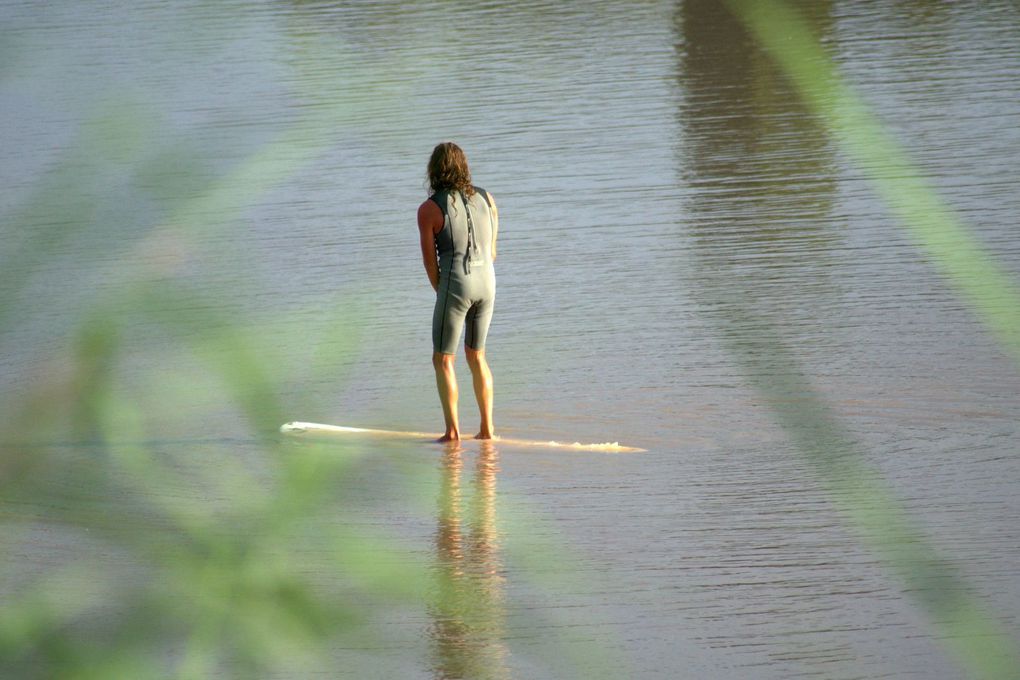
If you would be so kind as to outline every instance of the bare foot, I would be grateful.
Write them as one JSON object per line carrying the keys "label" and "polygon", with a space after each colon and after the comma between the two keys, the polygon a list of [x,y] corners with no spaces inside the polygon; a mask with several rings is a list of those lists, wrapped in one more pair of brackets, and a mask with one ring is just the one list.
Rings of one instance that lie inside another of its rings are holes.
{"label": "bare foot", "polygon": [[495,435],[490,431],[484,430],[476,434],[474,438],[480,440],[487,440],[494,439]]}
{"label": "bare foot", "polygon": [[441,437],[436,440],[437,442],[442,443],[460,440],[459,432],[455,431],[449,431]]}

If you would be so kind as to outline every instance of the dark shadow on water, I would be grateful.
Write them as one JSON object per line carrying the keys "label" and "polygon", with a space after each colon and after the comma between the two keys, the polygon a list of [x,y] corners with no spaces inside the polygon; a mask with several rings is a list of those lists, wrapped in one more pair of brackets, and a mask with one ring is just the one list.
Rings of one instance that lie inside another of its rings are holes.
{"label": "dark shadow on water", "polygon": [[[832,214],[837,188],[835,153],[825,131],[798,97],[789,82],[724,4],[710,0],[685,1],[675,14],[681,62],[677,72],[684,95],[678,118],[685,142],[677,160],[682,182],[692,190],[684,230],[691,237],[696,263],[693,294],[708,308],[724,312],[732,300],[752,300],[774,313],[785,308],[811,310],[831,305],[837,289],[831,273],[832,251],[841,245],[843,220]],[[811,24],[823,35],[831,29],[829,2],[801,3],[811,8]]]}
{"label": "dark shadow on water", "polygon": [[[776,54],[788,50],[803,72],[816,73],[812,87],[835,92],[824,68],[809,69],[827,61],[824,45],[840,36],[832,31],[832,2],[769,3],[686,0],[677,12],[678,42],[682,45],[680,74],[686,105],[678,114],[686,143],[678,162],[691,193],[686,228],[693,241],[696,297],[717,325],[717,338],[740,368],[741,378],[756,394],[828,490],[828,498],[857,537],[901,583],[900,596],[913,602],[938,632],[933,636],[975,678],[1016,678],[1015,643],[1000,629],[996,614],[976,598],[960,570],[944,557],[879,474],[868,466],[866,452],[813,383],[812,355],[821,343],[832,343],[831,325],[840,323],[829,308],[837,308],[842,292],[829,264],[838,262],[843,237],[832,214],[837,195],[836,129],[810,105],[809,89],[793,83],[789,62],[778,60],[748,30],[759,19],[781,16],[788,20],[770,25]],[[801,671],[817,672],[817,651],[833,646],[832,636],[805,637],[804,621],[789,603],[777,609],[770,627],[795,629],[771,651]],[[821,35],[822,50],[811,53],[811,64],[790,45],[803,36],[812,43]],[[841,135],[871,140],[865,127],[846,126]],[[887,160],[895,150],[869,148],[874,159]],[[858,656],[855,671],[878,671]],[[830,677],[840,669],[830,666],[820,672]],[[876,185],[891,181],[877,174]]]}

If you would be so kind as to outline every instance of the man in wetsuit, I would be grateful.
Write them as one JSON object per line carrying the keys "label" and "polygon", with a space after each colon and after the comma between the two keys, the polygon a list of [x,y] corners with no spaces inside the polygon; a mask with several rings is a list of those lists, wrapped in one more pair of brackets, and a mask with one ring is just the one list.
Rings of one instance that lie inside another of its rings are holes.
{"label": "man in wetsuit", "polygon": [[485,358],[485,343],[494,303],[495,281],[493,265],[496,255],[498,216],[494,200],[485,190],[472,185],[466,157],[460,147],[449,141],[434,147],[427,169],[430,197],[419,207],[417,215],[423,261],[429,280],[437,295],[433,316],[433,360],[437,386],[445,420],[445,432],[439,441],[460,440],[457,404],[458,390],[454,368],[456,350],[461,334],[465,330],[465,353],[472,374],[474,391],[480,412],[481,424],[476,439],[490,439],[495,435],[492,416],[493,394],[492,374]]}

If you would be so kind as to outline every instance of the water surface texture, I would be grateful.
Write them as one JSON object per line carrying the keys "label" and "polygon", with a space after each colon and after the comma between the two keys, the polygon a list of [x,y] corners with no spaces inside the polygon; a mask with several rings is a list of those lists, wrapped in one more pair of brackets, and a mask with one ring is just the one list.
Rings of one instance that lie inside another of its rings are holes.
{"label": "water surface texture", "polygon": [[[420,261],[414,211],[425,197],[424,166],[435,142],[456,139],[500,207],[497,299],[487,354],[496,380],[496,430],[508,437],[626,443],[649,452],[619,455],[358,440],[361,454],[337,492],[343,511],[325,521],[365,540],[397,541],[427,573],[419,598],[376,605],[330,652],[349,677],[922,678],[966,678],[909,585],[864,544],[825,488],[824,473],[791,442],[759,390],[783,367],[739,352],[766,335],[781,343],[916,525],[1016,645],[1020,643],[1020,464],[1017,457],[1020,371],[882,204],[867,173],[844,155],[765,52],[715,0],[617,2],[6,2],[2,4],[0,244],[0,380],[4,419],[20,417],[20,398],[63,370],[78,327],[97,304],[116,316],[142,280],[182,294],[175,311],[196,309],[253,328],[286,419],[388,429],[439,431],[442,423],[430,361],[431,291]],[[808,22],[844,76],[999,264],[1020,278],[1020,14],[1011,2],[901,2],[806,2]],[[158,441],[158,456],[228,457],[272,485],[257,439],[280,423],[252,422],[184,348],[204,327],[169,334],[157,321],[134,314],[118,330],[117,392],[144,411],[146,441]],[[71,562],[81,552],[115,561],[72,531],[50,532],[40,520],[52,503],[41,493],[3,511],[21,530],[6,544],[0,595],[12,598],[31,573]],[[308,536],[298,571],[319,583],[340,577],[315,565],[333,547]],[[463,431],[477,425],[467,365],[459,360]],[[176,489],[182,503],[219,501],[198,485]],[[158,531],[146,514],[128,515],[127,529]],[[299,677],[336,677],[308,659]],[[379,570],[397,558],[365,554]],[[69,449],[91,456],[79,437]]]}

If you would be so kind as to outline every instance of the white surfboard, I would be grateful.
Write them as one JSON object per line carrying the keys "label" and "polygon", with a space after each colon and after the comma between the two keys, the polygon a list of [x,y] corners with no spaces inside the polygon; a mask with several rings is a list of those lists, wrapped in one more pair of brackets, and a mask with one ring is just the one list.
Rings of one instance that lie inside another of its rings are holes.
{"label": "white surfboard", "polygon": [[[342,426],[295,421],[284,424],[280,428],[281,434],[329,437],[356,434],[381,437],[426,440],[434,441],[439,438],[440,434],[406,431],[396,431]],[[591,443],[546,441],[512,438],[495,437],[492,442],[517,447],[532,447],[597,452],[628,453],[643,452],[645,449],[621,445],[617,442]],[[468,438],[463,442],[477,441]]]}

